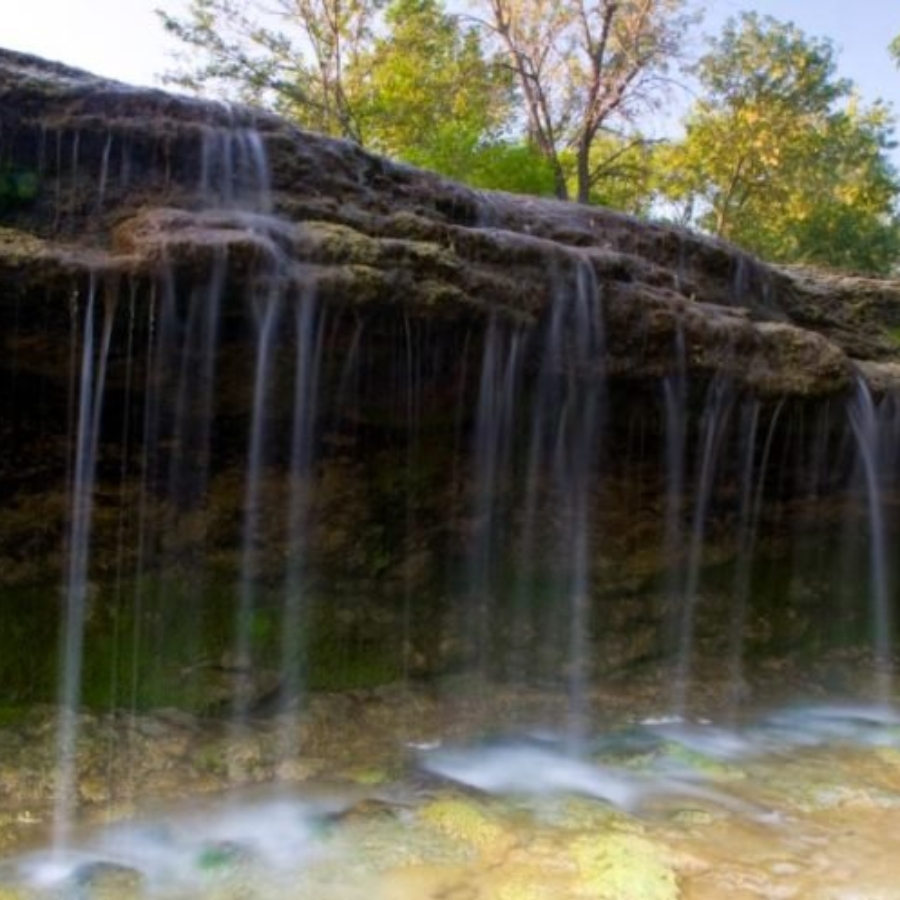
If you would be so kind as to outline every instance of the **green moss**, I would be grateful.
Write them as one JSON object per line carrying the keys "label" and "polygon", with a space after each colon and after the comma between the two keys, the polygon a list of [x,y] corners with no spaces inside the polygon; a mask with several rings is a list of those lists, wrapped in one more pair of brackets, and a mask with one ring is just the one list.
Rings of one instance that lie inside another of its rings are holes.
{"label": "green moss", "polygon": [[356,784],[363,786],[375,786],[382,785],[390,781],[390,773],[383,769],[371,768],[358,768],[352,770],[347,773],[347,777]]}
{"label": "green moss", "polygon": [[193,758],[194,764],[197,770],[203,772],[216,776],[226,776],[228,767],[222,747],[214,745],[208,745],[201,748],[194,753]]}
{"label": "green moss", "polygon": [[550,820],[557,826],[568,831],[604,831],[614,828],[625,830],[635,822],[627,814],[606,803],[584,797],[569,797],[556,810]]}
{"label": "green moss", "polygon": [[56,654],[46,650],[55,648],[58,642],[59,588],[57,584],[30,586],[13,586],[0,589],[0,603],[3,609],[4,624],[0,631],[0,682],[3,686],[3,700],[9,707],[38,702],[46,702],[54,699],[57,687]]}
{"label": "green moss", "polygon": [[369,641],[362,645],[350,648],[345,642],[325,639],[316,641],[310,650],[310,661],[308,677],[310,690],[335,691],[371,687],[395,681],[403,675],[401,660],[382,644]]}
{"label": "green moss", "polygon": [[139,583],[130,583],[98,589],[86,627],[82,688],[82,702],[91,707],[132,707],[139,710],[171,706],[202,712],[214,704],[221,690],[211,684],[211,677],[224,681],[216,668],[227,648],[232,646],[235,623],[234,590],[230,584],[198,586],[188,580],[148,578]]}
{"label": "green moss", "polygon": [[[235,575],[228,573],[200,585],[188,578],[146,578],[141,583],[90,584],[86,612],[80,702],[91,708],[133,708],[137,711],[172,706],[200,713],[216,712],[228,706],[236,677],[229,667],[236,643],[238,601]],[[404,674],[396,623],[400,621],[399,600],[350,596],[306,597],[310,616],[298,641],[299,665],[311,690],[339,690],[375,686],[396,680]],[[57,583],[0,588],[6,624],[0,631],[0,682],[4,688],[0,725],[33,703],[55,703],[58,694],[60,587]],[[261,585],[254,595],[254,609],[246,621],[246,642],[253,673],[263,682],[272,682],[282,664],[283,595],[280,588]]]}
{"label": "green moss", "polygon": [[19,725],[28,718],[28,707],[22,706],[0,706],[0,728],[4,728]]}
{"label": "green moss", "polygon": [[683,766],[714,780],[721,781],[731,781],[740,780],[746,777],[746,773],[734,766],[729,765],[683,745],[674,743],[664,745],[663,752],[664,758],[673,762],[678,765]]}
{"label": "green moss", "polygon": [[0,166],[0,213],[30,205],[38,196],[40,185],[39,177],[36,171],[24,169],[4,164]]}
{"label": "green moss", "polygon": [[236,845],[225,843],[221,843],[203,847],[196,861],[197,869],[206,872],[232,868],[243,859],[245,853]]}

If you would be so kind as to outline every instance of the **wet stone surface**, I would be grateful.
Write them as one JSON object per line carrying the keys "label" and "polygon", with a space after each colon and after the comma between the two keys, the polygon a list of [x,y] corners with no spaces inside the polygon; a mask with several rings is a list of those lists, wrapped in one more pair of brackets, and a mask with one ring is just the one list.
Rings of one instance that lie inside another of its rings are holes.
{"label": "wet stone surface", "polygon": [[[687,900],[797,898],[801,900],[892,900],[900,896],[895,863],[900,846],[900,713],[890,708],[835,702],[780,707],[731,727],[702,716],[684,720],[635,714],[639,695],[623,697],[621,709],[606,701],[610,714],[574,748],[563,721],[537,729],[562,702],[550,692],[512,695],[464,692],[459,687],[453,704],[396,688],[377,695],[318,697],[306,714],[237,726],[162,713],[138,718],[109,715],[84,718],[79,820],[66,846],[52,849],[53,752],[34,745],[35,736],[52,737],[52,709],[38,710],[3,734],[5,798],[0,824],[0,900],[136,900],[140,898],[223,900],[319,900],[457,898],[476,900]],[[24,746],[46,762],[43,772],[25,773]],[[130,741],[131,756],[108,752],[109,743]],[[106,746],[106,781],[96,756]]]}

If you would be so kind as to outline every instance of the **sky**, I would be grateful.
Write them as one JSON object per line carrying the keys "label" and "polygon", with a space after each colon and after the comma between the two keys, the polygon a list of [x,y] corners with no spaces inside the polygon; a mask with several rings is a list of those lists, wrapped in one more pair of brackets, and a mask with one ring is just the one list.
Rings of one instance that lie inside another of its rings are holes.
{"label": "sky", "polygon": [[[0,17],[0,46],[36,54],[142,87],[160,85],[159,75],[171,66],[172,39],[165,34],[153,9],[161,6],[174,13],[185,7],[187,0],[3,0],[4,11]],[[885,50],[892,36],[900,34],[900,0],[707,0],[706,30],[716,32],[728,16],[747,8],[785,20],[791,20],[810,35],[830,38],[839,50],[839,73],[854,80],[866,102],[881,98],[891,103],[900,117],[900,74]]]}

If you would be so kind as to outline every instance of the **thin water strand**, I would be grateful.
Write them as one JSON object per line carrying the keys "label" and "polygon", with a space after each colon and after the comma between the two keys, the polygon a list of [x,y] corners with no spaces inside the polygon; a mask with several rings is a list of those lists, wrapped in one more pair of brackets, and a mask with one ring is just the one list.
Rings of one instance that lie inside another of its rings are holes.
{"label": "thin water strand", "polygon": [[893,616],[890,591],[883,503],[880,484],[881,452],[882,441],[880,422],[871,394],[864,380],[859,377],[855,395],[848,407],[848,415],[856,442],[866,500],[869,532],[871,628],[876,671],[874,691],[877,702],[885,705],[891,701],[893,686],[892,648],[893,644]]}
{"label": "thin water strand", "polygon": [[[281,654],[281,709],[302,705],[306,690],[307,631],[310,614],[310,603],[307,568],[313,471],[325,325],[325,321],[314,288],[302,291],[295,310],[295,338],[296,344],[292,422],[287,534],[289,551],[285,581]],[[293,747],[284,747],[285,758],[297,750]]]}
{"label": "thin water strand", "polygon": [[56,852],[63,852],[69,844],[76,801],[78,723],[78,710],[81,694],[85,627],[88,603],[90,546],[97,454],[107,366],[114,316],[114,304],[107,301],[98,346],[96,331],[98,288],[96,280],[92,278],[86,303],[82,336],[82,352],[71,500],[71,513],[65,593],[65,612],[62,635],[60,702],[58,729],[56,801],[53,825],[53,842]]}
{"label": "thin water strand", "polygon": [[676,668],[673,683],[672,708],[674,714],[683,718],[686,711],[694,644],[695,610],[700,580],[709,505],[711,501],[721,446],[731,409],[730,385],[724,378],[715,377],[710,385],[700,426],[698,467],[695,488],[695,501],[686,568],[684,592],[681,601]]}

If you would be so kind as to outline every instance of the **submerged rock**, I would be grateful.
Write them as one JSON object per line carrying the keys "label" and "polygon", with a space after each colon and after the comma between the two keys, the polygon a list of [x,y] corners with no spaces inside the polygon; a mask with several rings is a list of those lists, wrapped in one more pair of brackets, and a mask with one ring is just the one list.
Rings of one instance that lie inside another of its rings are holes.
{"label": "submerged rock", "polygon": [[144,876],[138,871],[130,867],[112,863],[98,863],[83,865],[72,874],[68,888],[75,894],[88,900],[137,900],[145,896],[144,885]]}

